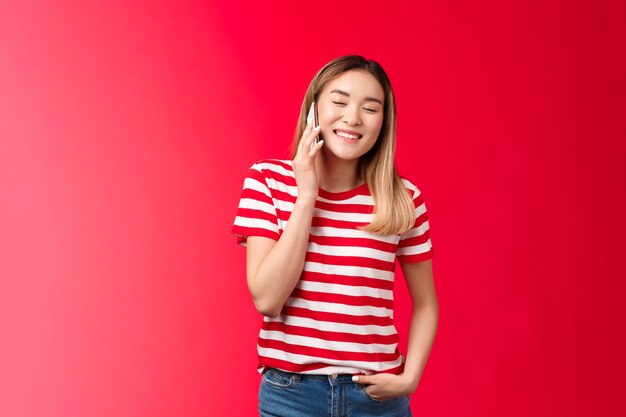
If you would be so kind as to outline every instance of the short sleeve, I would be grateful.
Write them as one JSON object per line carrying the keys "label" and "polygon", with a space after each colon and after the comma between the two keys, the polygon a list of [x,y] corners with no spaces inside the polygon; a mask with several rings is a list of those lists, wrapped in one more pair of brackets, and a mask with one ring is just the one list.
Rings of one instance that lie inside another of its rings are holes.
{"label": "short sleeve", "polygon": [[419,262],[432,259],[433,255],[433,249],[430,237],[430,230],[426,206],[421,192],[413,185],[409,183],[408,186],[409,191],[412,192],[416,218],[413,227],[401,235],[397,252],[397,257],[400,262]]}
{"label": "short sleeve", "polygon": [[276,209],[273,200],[272,195],[263,172],[259,166],[255,163],[249,170],[243,186],[241,197],[231,233],[237,237],[237,242],[245,247],[247,237],[252,236],[258,236],[267,237],[275,240],[279,239],[279,229]]}

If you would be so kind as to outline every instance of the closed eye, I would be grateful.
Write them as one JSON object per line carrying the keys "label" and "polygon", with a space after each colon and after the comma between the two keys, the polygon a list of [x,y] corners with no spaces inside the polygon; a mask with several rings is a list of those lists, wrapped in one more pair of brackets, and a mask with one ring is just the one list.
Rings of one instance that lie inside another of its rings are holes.
{"label": "closed eye", "polygon": [[379,111],[376,109],[368,108],[364,108],[362,109],[369,113],[376,113]]}
{"label": "closed eye", "polygon": [[342,102],[335,101],[331,101],[335,104],[339,106],[346,106],[346,103]]}

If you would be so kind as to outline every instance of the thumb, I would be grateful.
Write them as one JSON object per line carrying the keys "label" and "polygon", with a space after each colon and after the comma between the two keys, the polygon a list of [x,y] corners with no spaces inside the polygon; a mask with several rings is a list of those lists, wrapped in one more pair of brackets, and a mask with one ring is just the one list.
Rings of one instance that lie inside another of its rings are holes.
{"label": "thumb", "polygon": [[366,384],[364,385],[370,384],[374,381],[371,381],[372,377],[367,375],[356,375],[352,377],[352,381],[361,384]]}

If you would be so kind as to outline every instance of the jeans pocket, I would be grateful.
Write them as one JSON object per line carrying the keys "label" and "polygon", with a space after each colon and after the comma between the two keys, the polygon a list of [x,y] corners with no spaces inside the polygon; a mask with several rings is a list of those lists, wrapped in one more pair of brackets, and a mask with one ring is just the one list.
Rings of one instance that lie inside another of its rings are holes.
{"label": "jeans pocket", "polygon": [[266,384],[273,387],[286,389],[287,388],[291,388],[295,384],[296,380],[295,376],[270,368],[263,373],[262,381]]}
{"label": "jeans pocket", "polygon": [[362,385],[360,390],[364,395],[367,399],[375,403],[382,404],[387,404],[398,400],[398,398],[403,398],[401,397],[394,398],[383,400],[379,400],[372,397],[367,391],[367,385]]}

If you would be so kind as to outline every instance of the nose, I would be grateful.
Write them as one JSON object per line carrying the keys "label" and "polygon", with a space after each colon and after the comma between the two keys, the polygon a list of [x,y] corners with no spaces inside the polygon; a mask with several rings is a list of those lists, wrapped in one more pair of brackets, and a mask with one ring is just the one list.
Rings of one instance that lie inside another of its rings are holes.
{"label": "nose", "polygon": [[345,124],[352,125],[358,125],[361,123],[360,114],[358,106],[348,106],[344,108],[343,117],[342,119]]}

